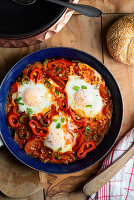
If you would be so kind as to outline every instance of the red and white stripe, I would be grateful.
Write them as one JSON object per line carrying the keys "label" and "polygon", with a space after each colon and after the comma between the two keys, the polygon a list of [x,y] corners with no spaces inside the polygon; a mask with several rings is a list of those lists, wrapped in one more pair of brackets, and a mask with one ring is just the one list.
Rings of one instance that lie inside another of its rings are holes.
{"label": "red and white stripe", "polygon": [[[89,199],[90,200],[134,200],[134,155],[119,172],[105,185],[96,193],[90,196]],[[127,133],[127,134],[117,145],[110,153],[106,158],[103,163],[101,168],[100,171],[102,171],[110,165],[121,156],[124,152],[125,151],[127,151],[134,142],[134,129],[131,130],[131,131]]]}

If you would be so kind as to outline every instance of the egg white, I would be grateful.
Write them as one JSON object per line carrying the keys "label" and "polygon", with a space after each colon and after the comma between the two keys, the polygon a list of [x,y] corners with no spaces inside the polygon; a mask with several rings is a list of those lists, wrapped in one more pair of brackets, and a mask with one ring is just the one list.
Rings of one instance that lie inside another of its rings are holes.
{"label": "egg white", "polygon": [[[57,122],[53,121],[52,122],[48,128],[48,132],[49,132],[44,142],[44,145],[52,149],[53,151],[58,152],[59,148],[60,150],[59,154],[60,153],[65,153],[63,152],[71,151],[73,146],[74,146],[77,135],[77,134],[73,132],[74,128],[76,128],[72,121],[71,123],[71,118],[70,118],[66,115],[65,115],[61,112],[57,115],[53,116],[53,120],[57,119]],[[56,128],[56,127],[59,122],[61,125],[61,127],[60,128]],[[65,119],[64,123],[61,123],[61,119],[63,118]]]}
{"label": "egg white", "polygon": [[53,100],[52,96],[49,90],[44,84],[38,83],[36,84],[31,81],[27,84],[23,84],[19,85],[18,91],[16,95],[18,99],[19,98],[21,97],[20,103],[24,104],[25,105],[18,104],[19,110],[22,112],[26,111],[24,112],[28,113],[27,108],[29,108],[31,109],[33,113],[32,114],[42,113],[46,113],[50,108],[51,104],[55,103],[53,101]]}
{"label": "egg white", "polygon": [[[86,81],[79,76],[73,75],[74,76],[69,76],[69,79],[66,85],[65,90],[67,92],[68,96],[68,101],[69,105],[76,113],[82,117],[94,117],[101,112],[103,106],[103,102],[99,92],[99,87],[95,85],[91,85],[90,83],[84,82]],[[79,87],[79,89],[77,91],[72,88],[75,86]],[[86,89],[82,89],[82,86],[86,86],[87,87]]]}

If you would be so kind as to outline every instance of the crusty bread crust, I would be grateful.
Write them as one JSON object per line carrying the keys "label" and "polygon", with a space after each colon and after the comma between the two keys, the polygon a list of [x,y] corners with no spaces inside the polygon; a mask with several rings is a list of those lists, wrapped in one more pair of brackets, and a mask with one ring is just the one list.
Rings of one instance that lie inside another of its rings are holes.
{"label": "crusty bread crust", "polygon": [[125,64],[132,65],[134,66],[134,15],[127,15],[120,18],[112,25],[110,27],[107,33],[106,37],[107,47],[110,54],[114,59]]}

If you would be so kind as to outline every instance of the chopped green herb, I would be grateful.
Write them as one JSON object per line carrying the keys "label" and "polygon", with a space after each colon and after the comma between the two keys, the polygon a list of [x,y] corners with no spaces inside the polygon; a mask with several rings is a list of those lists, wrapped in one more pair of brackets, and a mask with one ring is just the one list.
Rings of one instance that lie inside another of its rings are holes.
{"label": "chopped green herb", "polygon": [[92,130],[89,131],[92,132],[96,131],[98,127]]}
{"label": "chopped green herb", "polygon": [[19,110],[16,112],[21,113],[21,111]]}
{"label": "chopped green herb", "polygon": [[82,90],[83,89],[87,89],[87,86],[81,85]]}
{"label": "chopped green herb", "polygon": [[77,91],[79,90],[79,87],[78,86],[74,86],[73,89]]}
{"label": "chopped green herb", "polygon": [[92,105],[86,105],[86,107],[92,108]]}
{"label": "chopped green herb", "polygon": [[58,150],[59,152],[62,151],[62,147],[61,146]]}
{"label": "chopped green herb", "polygon": [[32,109],[31,109],[27,107],[27,109],[26,109],[29,115],[29,118],[32,119],[32,113],[33,113]]}
{"label": "chopped green herb", "polygon": [[59,121],[57,119],[53,119],[54,123],[55,122]]}
{"label": "chopped green herb", "polygon": [[21,100],[23,99],[20,97],[17,99],[16,100],[17,103]]}
{"label": "chopped green herb", "polygon": [[65,119],[66,118],[61,118],[61,123],[64,123]]}
{"label": "chopped green herb", "polygon": [[59,95],[59,91],[55,90],[54,94],[55,93],[57,95]]}
{"label": "chopped green herb", "polygon": [[57,72],[61,71],[61,69],[62,68],[58,67],[56,69]]}
{"label": "chopped green herb", "polygon": [[62,77],[62,74],[59,74],[59,77]]}
{"label": "chopped green herb", "polygon": [[90,130],[90,128],[91,127],[87,126],[86,125],[85,130]]}
{"label": "chopped green herb", "polygon": [[98,127],[92,130],[88,127],[90,126],[87,126],[87,129],[85,126],[85,131],[83,133],[86,135],[90,134],[94,132],[98,129]]}
{"label": "chopped green herb", "polygon": [[49,88],[53,85],[48,81],[45,81],[45,83],[43,84],[47,85],[45,86]]}
{"label": "chopped green herb", "polygon": [[54,157],[57,159],[61,159],[61,156],[57,155]]}
{"label": "chopped green herb", "polygon": [[21,105],[25,105],[23,104],[25,103],[19,102],[23,99],[20,97],[14,101],[17,101],[15,102]]}
{"label": "chopped green herb", "polygon": [[61,126],[61,123],[57,123],[56,127],[58,130]]}
{"label": "chopped green herb", "polygon": [[24,103],[18,102],[19,105],[24,105]]}
{"label": "chopped green herb", "polygon": [[33,113],[32,109],[31,109],[27,107],[27,109],[25,109],[29,112],[28,113],[32,114]]}

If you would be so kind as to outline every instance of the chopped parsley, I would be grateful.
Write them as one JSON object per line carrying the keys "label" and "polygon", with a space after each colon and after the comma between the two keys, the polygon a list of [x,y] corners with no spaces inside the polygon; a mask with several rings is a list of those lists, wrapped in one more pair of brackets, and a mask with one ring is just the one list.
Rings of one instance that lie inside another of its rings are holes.
{"label": "chopped parsley", "polygon": [[16,99],[16,101],[17,103],[23,99],[20,97]]}
{"label": "chopped parsley", "polygon": [[56,90],[53,92],[57,95],[59,95],[59,91],[57,90]]}
{"label": "chopped parsley", "polygon": [[45,81],[45,83],[43,84],[47,85],[45,86],[49,88],[53,85],[48,81]]}
{"label": "chopped parsley", "polygon": [[87,86],[81,85],[82,90],[83,89],[87,89]]}
{"label": "chopped parsley", "polygon": [[27,107],[27,109],[26,109],[29,115],[30,120],[32,117],[32,113],[33,113],[32,109],[31,109]]}
{"label": "chopped parsley", "polygon": [[77,91],[79,90],[79,87],[77,86],[73,86],[73,89]]}
{"label": "chopped parsley", "polygon": [[58,150],[59,152],[62,151],[62,147],[61,146]]}
{"label": "chopped parsley", "polygon": [[87,126],[86,125],[85,130],[83,133],[87,134],[88,133],[89,135],[90,131],[90,127],[88,126]]}
{"label": "chopped parsley", "polygon": [[61,118],[61,123],[64,123],[65,119],[66,118]]}
{"label": "chopped parsley", "polygon": [[20,96],[19,98],[15,100],[17,104],[24,105],[24,103],[20,102],[22,99]]}
{"label": "chopped parsley", "polygon": [[61,69],[62,68],[58,67],[56,69],[57,72],[61,71]]}
{"label": "chopped parsley", "polygon": [[90,128],[91,127],[87,126],[86,125],[85,130],[90,130]]}
{"label": "chopped parsley", "polygon": [[16,112],[21,113],[21,111],[19,110]]}
{"label": "chopped parsley", "polygon": [[20,105],[24,105],[24,103],[20,102],[17,103]]}
{"label": "chopped parsley", "polygon": [[57,123],[56,127],[58,130],[61,126],[61,123]]}
{"label": "chopped parsley", "polygon": [[92,108],[92,105],[86,105],[86,107]]}
{"label": "chopped parsley", "polygon": [[61,156],[57,155],[54,157],[59,160],[60,158],[61,160]]}
{"label": "chopped parsley", "polygon": [[59,121],[57,119],[53,119],[54,123],[55,122]]}

